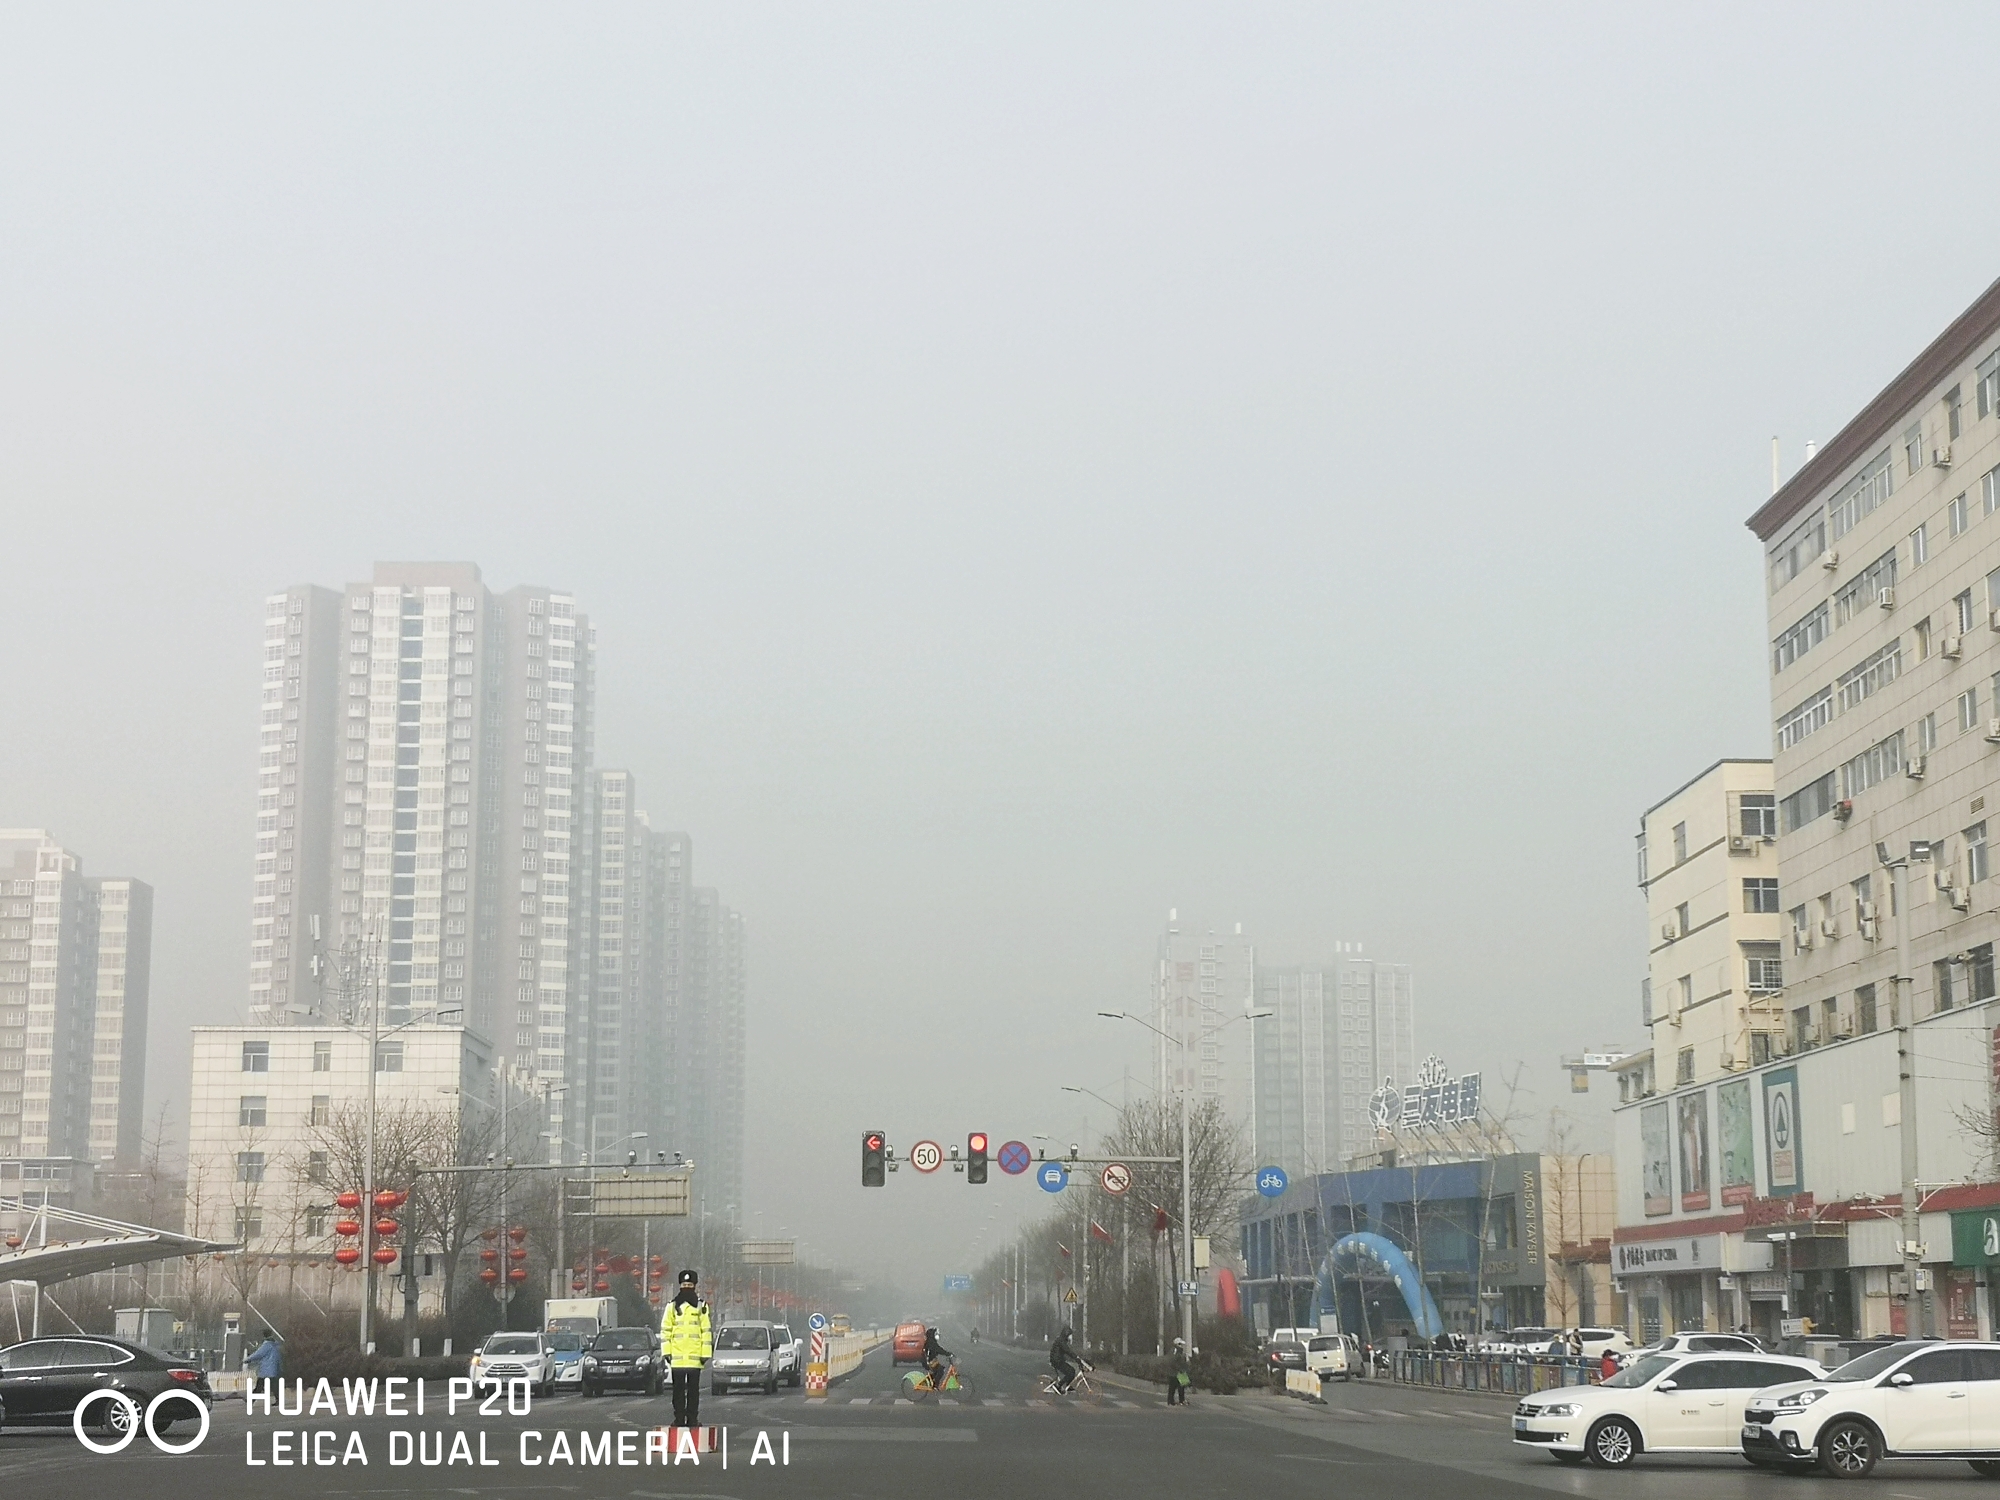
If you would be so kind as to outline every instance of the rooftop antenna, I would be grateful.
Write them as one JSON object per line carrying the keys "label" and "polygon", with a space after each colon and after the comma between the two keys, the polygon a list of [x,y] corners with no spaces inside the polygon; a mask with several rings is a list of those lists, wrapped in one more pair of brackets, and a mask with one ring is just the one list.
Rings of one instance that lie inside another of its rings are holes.
{"label": "rooftop antenna", "polygon": [[1805,445],[1805,460],[1809,462],[1813,457],[1816,451],[1817,446],[1816,442],[1809,439]]}

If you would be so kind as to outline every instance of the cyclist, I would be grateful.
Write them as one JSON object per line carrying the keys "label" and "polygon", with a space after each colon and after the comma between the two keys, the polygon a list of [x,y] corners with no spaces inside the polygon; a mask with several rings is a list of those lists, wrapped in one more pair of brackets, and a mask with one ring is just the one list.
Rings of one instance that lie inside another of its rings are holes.
{"label": "cyclist", "polygon": [[976,1327],[972,1327],[969,1331],[969,1340],[971,1344],[976,1345],[979,1339],[978,1331]]}
{"label": "cyclist", "polygon": [[925,1343],[922,1358],[933,1389],[941,1391],[945,1385],[945,1373],[944,1360],[956,1357],[949,1350],[944,1348],[939,1340],[937,1327],[926,1327]]}
{"label": "cyclist", "polygon": [[1051,1365],[1057,1371],[1056,1393],[1066,1394],[1080,1371],[1080,1361],[1071,1346],[1073,1331],[1068,1324],[1064,1324],[1051,1348],[1049,1358]]}

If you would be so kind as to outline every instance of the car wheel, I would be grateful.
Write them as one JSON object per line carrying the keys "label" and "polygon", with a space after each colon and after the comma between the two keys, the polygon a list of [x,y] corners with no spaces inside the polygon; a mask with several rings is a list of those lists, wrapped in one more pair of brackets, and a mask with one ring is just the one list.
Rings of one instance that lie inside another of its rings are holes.
{"label": "car wheel", "polygon": [[1970,1460],[1970,1465],[1975,1472],[1985,1478],[2000,1478],[2000,1461],[1988,1460]]}
{"label": "car wheel", "polygon": [[1621,1468],[1630,1464],[1642,1447],[1638,1432],[1625,1418],[1613,1417],[1604,1419],[1591,1428],[1586,1438],[1585,1450],[1591,1464],[1605,1468]]}
{"label": "car wheel", "polygon": [[1568,1466],[1575,1466],[1582,1465],[1586,1458],[1586,1454],[1560,1451],[1552,1451],[1551,1455],[1558,1463]]}
{"label": "car wheel", "polygon": [[1879,1447],[1874,1431],[1865,1423],[1849,1419],[1834,1422],[1821,1432],[1818,1441],[1818,1460],[1821,1470],[1830,1477],[1845,1479],[1863,1478],[1873,1470],[1880,1456]]}

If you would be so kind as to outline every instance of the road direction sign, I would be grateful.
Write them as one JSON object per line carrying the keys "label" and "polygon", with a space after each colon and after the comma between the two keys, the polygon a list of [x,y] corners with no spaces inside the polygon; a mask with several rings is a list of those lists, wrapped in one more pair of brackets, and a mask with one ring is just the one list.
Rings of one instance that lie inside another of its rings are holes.
{"label": "road direction sign", "polygon": [[929,1140],[921,1140],[913,1146],[909,1154],[909,1160],[912,1167],[920,1172],[927,1173],[937,1170],[943,1159],[943,1153],[938,1144]]}
{"label": "road direction sign", "polygon": [[1026,1171],[1032,1162],[1031,1152],[1025,1143],[1015,1140],[1003,1144],[999,1149],[996,1160],[1001,1170],[1011,1175],[1018,1175]]}
{"label": "road direction sign", "polygon": [[943,1290],[948,1293],[959,1292],[970,1292],[973,1288],[973,1278],[968,1275],[947,1274],[944,1278]]}
{"label": "road direction sign", "polygon": [[829,1321],[825,1314],[815,1312],[808,1319],[808,1328],[815,1332],[824,1331],[829,1325]]}
{"label": "road direction sign", "polygon": [[1179,1285],[1179,1294],[1183,1296],[1193,1296],[1198,1295],[1199,1289],[1198,1283],[1193,1281],[1181,1281]]}
{"label": "road direction sign", "polygon": [[1038,1170],[1036,1175],[1039,1186],[1045,1191],[1053,1194],[1063,1191],[1067,1185],[1068,1171],[1061,1162],[1045,1162]]}
{"label": "road direction sign", "polygon": [[1132,1176],[1130,1168],[1123,1164],[1114,1162],[1106,1165],[1101,1174],[1101,1183],[1105,1191],[1113,1195],[1122,1195],[1129,1191],[1132,1184]]}
{"label": "road direction sign", "polygon": [[1288,1189],[1288,1175],[1278,1166],[1267,1166],[1259,1169],[1256,1175],[1256,1185],[1260,1194],[1270,1199],[1280,1196]]}

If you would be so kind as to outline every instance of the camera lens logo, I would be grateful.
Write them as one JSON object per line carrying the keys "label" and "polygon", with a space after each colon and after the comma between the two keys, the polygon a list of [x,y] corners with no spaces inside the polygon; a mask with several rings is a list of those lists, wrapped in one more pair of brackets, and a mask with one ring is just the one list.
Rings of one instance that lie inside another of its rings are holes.
{"label": "camera lens logo", "polygon": [[[210,1432],[209,1405],[191,1393],[174,1388],[162,1391],[147,1402],[143,1414],[130,1394],[107,1386],[94,1391],[78,1403],[72,1416],[72,1428],[80,1443],[95,1454],[115,1455],[130,1446],[142,1428],[157,1451],[176,1456],[191,1454],[201,1446]],[[192,1407],[198,1428],[187,1442],[169,1442],[158,1426],[179,1420],[182,1414],[168,1405],[176,1401]],[[112,1404],[108,1427],[119,1436],[108,1442],[100,1442],[86,1431],[85,1416],[105,1402]]]}

